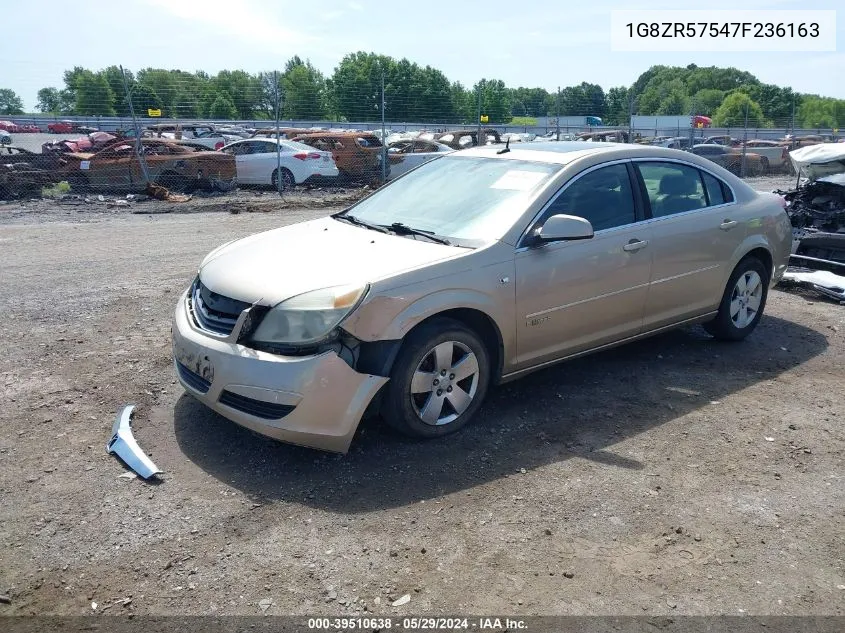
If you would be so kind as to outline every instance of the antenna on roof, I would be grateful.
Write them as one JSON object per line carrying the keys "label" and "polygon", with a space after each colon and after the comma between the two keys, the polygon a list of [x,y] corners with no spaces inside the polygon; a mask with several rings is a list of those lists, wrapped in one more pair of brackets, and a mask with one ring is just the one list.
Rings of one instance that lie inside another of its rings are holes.
{"label": "antenna on roof", "polygon": [[498,154],[503,154],[508,152],[510,151],[509,147],[510,137],[509,135],[506,141],[506,147],[496,152]]}

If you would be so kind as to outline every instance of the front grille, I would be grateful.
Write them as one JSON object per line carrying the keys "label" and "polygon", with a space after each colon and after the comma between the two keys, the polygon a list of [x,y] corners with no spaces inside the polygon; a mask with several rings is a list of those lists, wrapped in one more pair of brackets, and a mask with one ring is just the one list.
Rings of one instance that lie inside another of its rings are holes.
{"label": "front grille", "polygon": [[194,284],[191,293],[191,303],[192,311],[195,321],[200,328],[217,334],[226,335],[231,333],[241,312],[248,308],[251,304],[223,296],[213,292],[197,280]]}
{"label": "front grille", "polygon": [[293,411],[295,406],[267,402],[250,398],[224,390],[219,399],[220,403],[247,414],[264,419],[281,419]]}
{"label": "front grille", "polygon": [[177,370],[182,381],[195,390],[204,394],[208,392],[211,383],[198,374],[189,369],[188,367],[177,361]]}

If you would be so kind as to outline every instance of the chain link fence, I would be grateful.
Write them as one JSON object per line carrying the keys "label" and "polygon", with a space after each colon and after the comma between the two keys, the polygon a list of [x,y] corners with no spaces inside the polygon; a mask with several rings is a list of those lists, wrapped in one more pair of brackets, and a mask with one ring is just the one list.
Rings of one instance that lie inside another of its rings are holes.
{"label": "chain link fence", "polygon": [[342,83],[336,71],[333,82],[321,79],[309,63],[292,59],[285,71],[255,74],[224,71],[215,76],[148,69],[134,73],[114,66],[95,73],[78,67],[65,73],[66,89],[45,88],[39,91],[39,106],[49,113],[11,116],[1,122],[0,197],[31,196],[58,183],[73,193],[143,194],[176,199],[181,195],[225,194],[239,188],[269,189],[283,194],[294,189],[377,186],[445,153],[479,145],[574,141],[594,141],[650,144],[690,151],[710,159],[742,177],[791,173],[788,151],[802,145],[840,141],[839,129],[797,128],[795,118],[767,120],[764,127],[746,113],[741,126],[705,127],[694,115],[640,116],[633,109],[626,117],[611,117],[617,125],[592,114],[598,107],[594,98],[567,101],[565,110],[584,113],[561,115],[560,91],[537,103],[530,102],[530,91],[518,99],[499,82],[481,80],[470,90],[435,76],[425,86],[398,80],[396,68],[389,79],[377,64],[368,66],[366,76]]}

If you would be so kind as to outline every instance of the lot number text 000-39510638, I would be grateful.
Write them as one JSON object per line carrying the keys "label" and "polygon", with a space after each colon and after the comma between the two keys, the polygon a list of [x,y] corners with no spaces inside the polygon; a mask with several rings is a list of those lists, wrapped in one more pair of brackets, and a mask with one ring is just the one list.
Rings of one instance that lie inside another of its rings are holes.
{"label": "lot number text 000-39510638", "polygon": [[721,11],[696,10],[640,11],[611,11],[611,45],[613,51],[686,51],[741,52],[836,51],[836,12],[831,10]]}

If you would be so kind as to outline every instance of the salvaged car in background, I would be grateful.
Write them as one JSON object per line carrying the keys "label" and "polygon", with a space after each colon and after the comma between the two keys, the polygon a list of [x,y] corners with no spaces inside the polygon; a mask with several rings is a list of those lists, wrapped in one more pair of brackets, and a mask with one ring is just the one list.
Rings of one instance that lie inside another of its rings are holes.
{"label": "salvaged car in background", "polygon": [[54,183],[57,179],[55,174],[66,162],[57,154],[37,154],[22,148],[12,147],[1,147],[0,152],[0,199],[12,198],[36,194],[40,192],[41,187]]}
{"label": "salvaged car in background", "polygon": [[[383,145],[376,135],[368,132],[346,132],[326,131],[298,135],[291,140],[302,143],[317,149],[331,152],[339,172],[341,181],[355,181],[376,182],[380,181],[382,173],[382,161]],[[395,159],[389,157],[386,172],[390,174],[390,165]]]}
{"label": "salvaged car in background", "polygon": [[[712,161],[735,175],[740,175],[742,169],[743,153],[741,149],[712,143],[695,144],[689,151],[694,154]],[[766,170],[761,155],[746,150],[745,155],[745,176],[755,176],[764,174]]]}
{"label": "salvaged car in background", "polygon": [[281,172],[282,185],[283,189],[289,189],[299,184],[332,182],[338,177],[339,172],[331,152],[317,149],[299,142],[256,137],[237,141],[223,147],[221,151],[236,158],[238,184],[270,185],[274,188],[278,187],[278,177]]}
{"label": "salvaged car in background", "polygon": [[[424,163],[454,151],[451,147],[441,143],[417,139],[396,141],[388,146],[388,151],[392,163],[389,178],[395,178]],[[397,157],[399,161],[394,162]]]}
{"label": "salvaged car in background", "polygon": [[[478,129],[468,129],[466,130],[457,130],[434,134],[433,139],[456,150],[477,146],[478,144]],[[498,144],[502,142],[500,133],[494,129],[483,129],[482,133],[485,145]]]}
{"label": "salvaged car in background", "polygon": [[[188,191],[199,188],[208,189],[231,190],[236,184],[236,168],[234,156],[214,151],[198,152],[169,141],[145,138],[140,140],[142,154],[152,182],[174,191]],[[141,191],[146,187],[140,163],[135,151],[135,139],[117,141],[95,153],[85,152],[67,153],[62,156],[67,162],[57,173],[59,180],[67,180],[75,190]]]}
{"label": "salvaged car in background", "polygon": [[788,155],[788,148],[778,141],[765,140],[761,139],[750,139],[742,145],[752,152],[761,156],[761,161],[764,171],[789,170],[791,165]]}
{"label": "salvaged car in background", "polygon": [[385,422],[407,435],[431,438],[456,432],[476,414],[490,387],[551,364],[687,324],[701,323],[715,338],[737,342],[753,332],[763,313],[769,287],[784,275],[790,251],[791,227],[780,196],[758,192],[718,165],[688,152],[637,145],[551,142],[467,149],[427,162],[334,216],[282,227],[225,244],[206,255],[194,280],[177,301],[172,328],[174,367],[184,390],[215,411],[245,427],[280,440],[337,452],[347,451],[365,411],[380,412]]}

